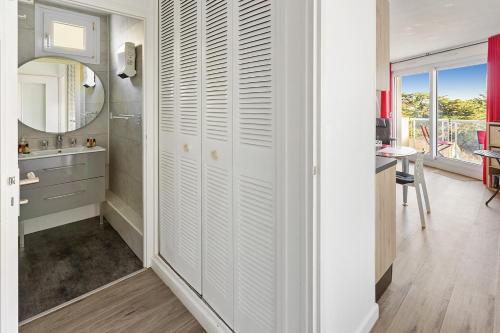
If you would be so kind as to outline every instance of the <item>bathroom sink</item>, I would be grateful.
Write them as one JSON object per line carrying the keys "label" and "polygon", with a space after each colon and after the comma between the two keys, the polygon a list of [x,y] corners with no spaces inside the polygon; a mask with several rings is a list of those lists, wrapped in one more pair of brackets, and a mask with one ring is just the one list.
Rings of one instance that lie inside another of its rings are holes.
{"label": "bathroom sink", "polygon": [[99,146],[88,148],[84,146],[79,146],[77,147],[70,147],[59,149],[55,149],[39,150],[33,151],[29,154],[19,154],[18,156],[19,160],[23,160],[30,159],[50,157],[56,156],[76,154],[85,153],[91,153],[96,152],[105,151],[105,149]]}

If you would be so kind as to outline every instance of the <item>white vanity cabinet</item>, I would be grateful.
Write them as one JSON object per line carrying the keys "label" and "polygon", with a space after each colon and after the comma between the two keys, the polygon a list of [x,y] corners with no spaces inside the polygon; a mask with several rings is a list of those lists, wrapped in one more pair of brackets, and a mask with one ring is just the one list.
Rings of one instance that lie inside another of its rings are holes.
{"label": "white vanity cabinet", "polygon": [[19,160],[20,178],[24,180],[29,172],[33,172],[39,179],[38,183],[20,186],[20,198],[28,202],[20,208],[20,221],[28,219],[84,206],[105,201],[105,163],[106,155],[104,149],[97,147],[92,149],[81,149],[80,153],[65,154],[64,150],[58,155],[36,156],[21,156]]}

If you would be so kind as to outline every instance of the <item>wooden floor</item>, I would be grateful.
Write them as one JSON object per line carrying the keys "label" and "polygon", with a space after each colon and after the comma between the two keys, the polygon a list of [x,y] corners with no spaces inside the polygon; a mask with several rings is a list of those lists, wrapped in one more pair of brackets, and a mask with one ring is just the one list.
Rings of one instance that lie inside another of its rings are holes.
{"label": "wooden floor", "polygon": [[20,328],[20,333],[61,333],[65,332],[78,333],[97,333],[118,332],[123,333],[184,332],[188,333],[205,332],[202,328],[166,285],[154,274],[152,270],[148,270],[93,295],[77,303],[68,306],[58,311],[29,323]]}
{"label": "wooden floor", "polygon": [[[481,182],[431,169],[425,169],[432,211],[427,220],[427,229],[421,230],[414,188],[409,188],[409,204],[407,208],[397,204],[397,257],[393,267],[393,282],[380,301],[380,318],[372,332],[479,332],[483,333],[500,332],[500,281],[499,277],[500,195],[487,208],[484,203],[491,193],[483,187]],[[398,187],[398,203],[402,200],[400,187]]]}

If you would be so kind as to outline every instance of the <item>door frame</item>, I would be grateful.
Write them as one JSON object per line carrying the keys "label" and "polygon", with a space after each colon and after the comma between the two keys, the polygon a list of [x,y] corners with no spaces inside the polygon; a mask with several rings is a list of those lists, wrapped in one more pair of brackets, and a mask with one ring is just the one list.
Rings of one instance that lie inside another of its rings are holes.
{"label": "door frame", "polygon": [[[7,178],[13,175],[18,179],[17,151],[15,150],[17,143],[17,112],[9,113],[5,110],[17,110],[17,69],[18,65],[17,0],[0,0],[0,149],[0,196],[1,200],[0,259],[0,333],[14,333],[18,331],[18,235],[19,191],[18,180],[15,186],[7,186]],[[54,0],[53,3],[74,7],[85,8],[104,13],[121,15],[142,20],[145,28],[143,55],[144,60],[143,81],[143,211],[144,228],[143,237],[144,248],[143,263],[144,267],[151,267],[151,259],[157,247],[156,235],[157,207],[156,167],[157,163],[157,132],[155,124],[157,123],[157,78],[155,74],[157,67],[157,18],[155,14],[157,9],[156,1],[141,2],[132,0],[108,0],[104,2],[97,0]],[[14,206],[10,207],[10,197],[14,197]]]}
{"label": "door frame", "polygon": [[17,29],[17,0],[0,0],[0,180],[0,219],[1,223],[0,232],[0,333],[17,332],[18,324],[18,243],[17,239],[18,231],[19,197],[19,174],[17,160],[17,109]]}

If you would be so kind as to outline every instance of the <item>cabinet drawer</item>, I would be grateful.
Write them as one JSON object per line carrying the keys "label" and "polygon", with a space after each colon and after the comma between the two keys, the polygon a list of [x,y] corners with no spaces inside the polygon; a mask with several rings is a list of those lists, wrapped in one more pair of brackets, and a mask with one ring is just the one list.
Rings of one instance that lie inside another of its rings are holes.
{"label": "cabinet drawer", "polygon": [[489,128],[489,138],[488,143],[491,147],[492,146],[500,147],[500,126],[492,125],[490,125]]}
{"label": "cabinet drawer", "polygon": [[105,173],[105,152],[94,152],[96,153],[77,154],[27,160],[22,160],[19,162],[20,174],[20,179],[25,179],[28,172],[34,172],[40,180],[39,183],[23,186],[23,188],[39,188],[47,186],[100,177],[104,177]]}
{"label": "cabinet drawer", "polygon": [[92,179],[56,185],[48,186],[41,188],[22,188],[20,194],[21,199],[29,199],[28,204],[21,206],[20,217],[23,220],[75,208],[95,203],[99,203],[105,201],[105,182],[104,177],[101,177]]}

